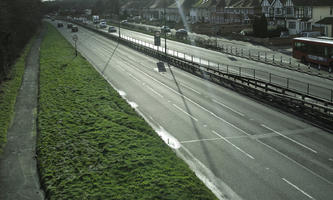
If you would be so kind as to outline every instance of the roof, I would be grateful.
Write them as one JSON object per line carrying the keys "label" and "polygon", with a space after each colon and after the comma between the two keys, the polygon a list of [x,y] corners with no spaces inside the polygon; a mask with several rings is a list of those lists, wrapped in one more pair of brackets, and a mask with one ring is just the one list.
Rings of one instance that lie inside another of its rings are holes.
{"label": "roof", "polygon": [[297,6],[333,6],[333,1],[331,0],[292,0],[293,4]]}
{"label": "roof", "polygon": [[333,45],[333,40],[325,39],[318,38],[304,37],[298,37],[300,38],[295,38],[292,40],[306,41],[311,42],[315,42],[323,44],[326,44]]}
{"label": "roof", "polygon": [[227,7],[237,7],[246,8],[253,7],[257,7],[261,6],[261,0],[240,0],[232,4],[232,2],[229,3],[231,4]]}
{"label": "roof", "polygon": [[333,25],[333,17],[326,17],[322,19],[314,23],[319,24],[324,24]]}
{"label": "roof", "polygon": [[199,0],[191,7],[198,8],[209,8],[215,5],[217,5],[218,1],[217,3],[217,0]]}
{"label": "roof", "polygon": [[185,1],[186,0],[174,0],[174,3],[167,7],[170,8],[178,8],[180,5],[182,7]]}

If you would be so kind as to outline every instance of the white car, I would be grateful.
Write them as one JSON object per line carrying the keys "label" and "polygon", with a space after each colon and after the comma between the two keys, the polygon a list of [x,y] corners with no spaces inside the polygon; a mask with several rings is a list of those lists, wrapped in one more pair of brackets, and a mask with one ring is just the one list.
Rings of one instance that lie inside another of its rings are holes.
{"label": "white car", "polygon": [[99,27],[102,28],[106,28],[107,26],[106,22],[102,21],[104,22],[100,22]]}

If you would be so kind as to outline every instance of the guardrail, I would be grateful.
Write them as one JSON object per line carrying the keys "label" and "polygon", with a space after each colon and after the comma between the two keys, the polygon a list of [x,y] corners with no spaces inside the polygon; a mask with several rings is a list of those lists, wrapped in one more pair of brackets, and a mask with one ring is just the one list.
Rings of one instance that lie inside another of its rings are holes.
{"label": "guardrail", "polygon": [[[209,39],[200,38],[198,39],[191,39],[186,41],[193,43],[197,46],[206,48],[211,49],[215,51],[220,52],[234,56],[256,61],[256,62],[260,62],[287,69],[301,72],[333,80],[333,76],[329,75],[325,75],[320,72],[324,69],[327,69],[330,74],[332,72],[332,68],[318,67],[318,71],[315,71],[308,65],[301,64],[298,60],[290,57],[286,57],[281,53],[278,55],[274,53],[267,51],[263,51],[252,49],[247,49],[239,47],[235,47],[234,45],[227,45],[222,42],[219,38]],[[137,24],[124,24],[122,25],[131,30],[137,30],[141,31],[144,30],[153,35],[155,31],[159,31],[160,30],[159,26],[154,28],[141,26]],[[114,21],[110,20],[111,23],[115,23]]]}
{"label": "guardrail", "polygon": [[[230,73],[261,80],[265,81],[285,87],[288,89],[293,89],[299,92],[302,92],[315,97],[322,98],[331,102],[333,102],[333,89],[326,88],[316,85],[300,81],[293,79],[280,76],[266,71],[249,68],[236,66],[213,62],[200,57],[198,57],[181,52],[175,51],[176,50],[167,49],[167,55],[172,56],[188,61],[199,64],[201,66],[206,66]],[[166,52],[164,47],[155,46],[151,43],[139,40],[125,35],[121,35],[121,38],[125,39],[130,41],[153,49],[162,52]]]}
{"label": "guardrail", "polygon": [[[199,76],[221,85],[228,87],[251,96],[254,98],[271,103],[275,102],[275,105],[289,112],[300,113],[304,116],[308,117],[312,117],[311,120],[316,119],[324,126],[331,128],[333,121],[333,101],[311,95],[307,92],[303,92],[290,87],[290,78],[286,83],[287,87],[273,82],[274,76],[269,75],[269,80],[259,79],[257,77],[256,71],[252,71],[254,74],[244,76],[245,72],[245,68],[238,67],[239,71],[230,69],[229,66],[224,66],[218,65],[218,67],[209,65],[200,64],[188,59],[184,57],[180,58],[179,54],[165,54],[162,47],[151,46],[152,44],[147,45],[143,42],[129,39],[124,36],[120,38],[119,37],[83,24],[77,23],[80,25],[88,29],[98,33],[125,45],[149,55],[167,62],[179,68],[189,72],[197,76]],[[308,84],[305,91],[311,91]]]}

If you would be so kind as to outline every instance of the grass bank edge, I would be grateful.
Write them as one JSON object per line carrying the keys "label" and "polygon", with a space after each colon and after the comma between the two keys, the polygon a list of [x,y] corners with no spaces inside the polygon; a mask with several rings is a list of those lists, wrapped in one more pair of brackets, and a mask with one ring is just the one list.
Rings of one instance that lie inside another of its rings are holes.
{"label": "grass bank edge", "polygon": [[22,83],[25,68],[26,58],[32,46],[33,42],[36,38],[34,35],[29,41],[23,49],[20,55],[13,66],[8,75],[8,79],[4,81],[0,84],[0,125],[1,123],[0,130],[0,154],[1,154],[5,145],[7,141],[7,132],[12,122],[14,115],[14,110],[17,96]]}
{"label": "grass bank edge", "polygon": [[145,121],[119,95],[81,55],[73,59],[73,48],[56,30],[53,26],[49,25],[48,32],[41,46],[40,87],[38,122],[38,145],[37,150],[40,175],[42,184],[48,198],[53,199],[80,199],[85,198],[116,199],[216,199],[212,192],[201,182],[189,168],[159,137]]}

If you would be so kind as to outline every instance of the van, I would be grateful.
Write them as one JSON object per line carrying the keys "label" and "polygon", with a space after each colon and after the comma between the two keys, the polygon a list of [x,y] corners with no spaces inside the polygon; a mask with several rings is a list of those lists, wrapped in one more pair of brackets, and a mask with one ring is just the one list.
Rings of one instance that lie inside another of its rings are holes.
{"label": "van", "polygon": [[314,32],[301,32],[300,35],[301,33],[301,37],[318,37],[323,35],[321,33],[317,31],[312,31]]}

